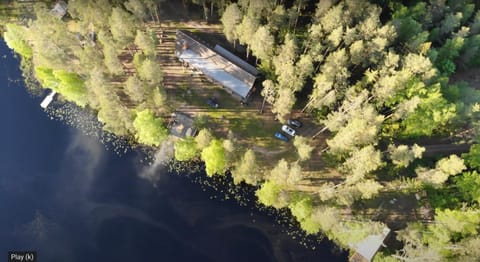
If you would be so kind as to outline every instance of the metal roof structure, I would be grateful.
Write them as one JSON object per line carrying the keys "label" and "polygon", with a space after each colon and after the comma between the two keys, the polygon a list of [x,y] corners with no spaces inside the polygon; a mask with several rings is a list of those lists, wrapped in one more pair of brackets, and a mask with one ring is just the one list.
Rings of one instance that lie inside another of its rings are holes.
{"label": "metal roof structure", "polygon": [[177,30],[176,37],[176,41],[175,54],[181,61],[195,68],[204,74],[208,79],[221,85],[226,88],[226,90],[244,100],[248,99],[256,79],[258,72],[255,68],[225,49],[220,47],[217,48],[218,51],[212,49],[197,39],[187,31]]}
{"label": "metal roof structure", "polygon": [[254,76],[257,76],[259,72],[256,68],[237,56],[218,44],[216,44],[214,48],[214,52],[215,51],[223,56],[241,67],[248,72]]}
{"label": "metal roof structure", "polygon": [[61,18],[65,16],[67,12],[68,6],[68,4],[64,1],[58,1],[55,5],[51,10],[51,12],[53,15],[58,17]]}
{"label": "metal roof structure", "polygon": [[350,247],[354,249],[356,252],[350,259],[351,262],[364,261],[371,261],[379,249],[383,244],[383,242],[390,232],[390,229],[386,226],[380,234],[372,235],[368,236],[360,242],[355,244],[351,244]]}

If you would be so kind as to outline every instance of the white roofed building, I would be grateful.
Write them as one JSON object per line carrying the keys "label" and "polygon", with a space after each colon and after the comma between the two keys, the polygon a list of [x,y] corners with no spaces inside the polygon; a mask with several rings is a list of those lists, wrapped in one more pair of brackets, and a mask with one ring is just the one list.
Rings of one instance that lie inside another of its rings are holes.
{"label": "white roofed building", "polygon": [[217,45],[213,49],[195,38],[192,34],[186,31],[177,30],[176,35],[176,40],[175,53],[181,62],[185,63],[201,72],[205,77],[211,81],[221,85],[230,93],[242,101],[246,101],[252,92],[258,73],[257,69],[221,46]]}

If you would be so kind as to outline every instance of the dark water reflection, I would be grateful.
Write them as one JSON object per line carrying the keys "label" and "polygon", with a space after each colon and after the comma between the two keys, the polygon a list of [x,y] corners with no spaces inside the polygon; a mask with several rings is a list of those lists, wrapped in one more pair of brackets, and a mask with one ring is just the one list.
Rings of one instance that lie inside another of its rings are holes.
{"label": "dark water reflection", "polygon": [[319,245],[315,251],[303,247],[280,229],[274,226],[274,220],[262,213],[229,202],[225,203],[209,199],[209,194],[182,176],[162,174],[156,188],[148,181],[138,177],[140,156],[135,152],[119,157],[109,151],[95,138],[82,135],[79,131],[49,119],[39,106],[40,101],[28,96],[20,81],[8,81],[20,78],[18,64],[2,42],[0,46],[1,59],[0,80],[1,85],[0,106],[1,121],[0,136],[0,252],[6,256],[7,250],[38,250],[40,261],[261,261],[341,261],[346,259],[345,254],[334,255],[329,244]]}

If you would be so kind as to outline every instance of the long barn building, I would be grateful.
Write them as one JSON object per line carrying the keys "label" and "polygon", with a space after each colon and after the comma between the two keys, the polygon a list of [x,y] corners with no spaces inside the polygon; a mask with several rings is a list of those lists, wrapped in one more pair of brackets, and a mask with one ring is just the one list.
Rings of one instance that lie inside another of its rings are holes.
{"label": "long barn building", "polygon": [[258,73],[257,69],[243,60],[219,45],[216,45],[213,49],[195,38],[189,31],[177,30],[176,35],[176,40],[175,53],[181,62],[185,63],[189,66],[194,68],[203,73],[207,79],[222,86],[235,97],[243,101],[247,101],[252,92]]}

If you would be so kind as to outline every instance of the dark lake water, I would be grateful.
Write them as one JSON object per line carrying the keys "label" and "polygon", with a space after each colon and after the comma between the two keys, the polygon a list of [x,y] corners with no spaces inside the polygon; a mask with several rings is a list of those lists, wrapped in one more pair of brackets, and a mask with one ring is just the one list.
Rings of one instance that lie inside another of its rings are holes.
{"label": "dark lake water", "polygon": [[52,121],[39,106],[40,100],[30,97],[25,90],[21,81],[8,81],[21,78],[18,62],[4,44],[0,41],[0,116],[0,253],[0,261],[7,257],[7,250],[37,250],[40,262],[69,261],[235,261],[346,261],[345,253],[334,252],[327,241],[316,246],[316,250],[307,249],[286,233],[286,229],[275,225],[275,220],[262,212],[239,206],[233,202],[223,202],[210,198],[211,192],[202,190],[200,186],[181,176],[163,173],[156,186],[138,176],[144,167],[139,164],[140,155],[134,151],[120,157],[108,150],[95,138],[88,136],[58,121]]}

